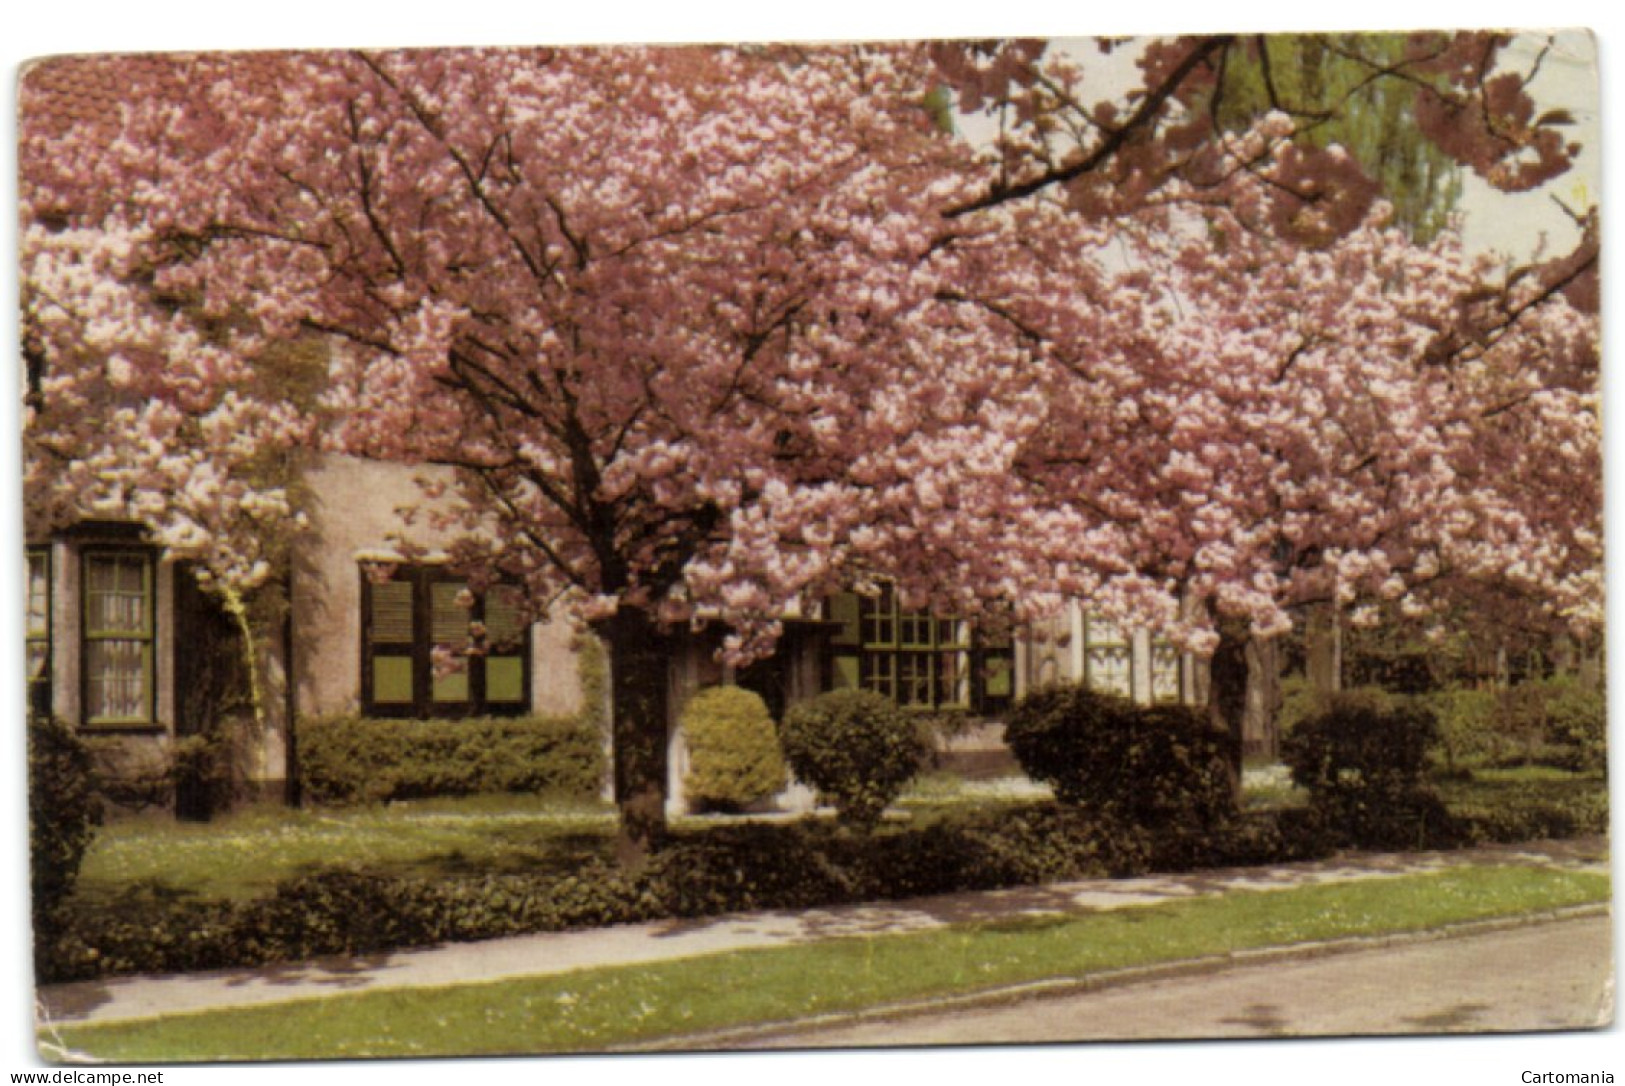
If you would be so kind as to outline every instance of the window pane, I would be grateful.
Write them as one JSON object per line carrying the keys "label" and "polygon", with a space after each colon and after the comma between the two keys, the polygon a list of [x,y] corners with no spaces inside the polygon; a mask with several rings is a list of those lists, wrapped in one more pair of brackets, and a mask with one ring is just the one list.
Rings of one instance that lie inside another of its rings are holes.
{"label": "window pane", "polygon": [[396,580],[371,586],[371,608],[370,621],[372,642],[379,644],[412,644],[414,630],[411,581]]}
{"label": "window pane", "polygon": [[143,720],[147,718],[146,657],[144,642],[129,640],[100,640],[87,643],[85,657],[86,670],[87,718],[93,720]]}
{"label": "window pane", "polygon": [[986,696],[990,698],[1009,698],[1013,693],[1013,662],[1010,657],[1002,655],[989,655],[984,658],[985,690]]}
{"label": "window pane", "polygon": [[877,595],[863,597],[863,634],[865,643],[873,645],[894,645],[896,636],[892,594],[889,588]]}
{"label": "window pane", "polygon": [[1159,641],[1152,646],[1152,693],[1155,701],[1178,701],[1180,697],[1180,653],[1172,644]]}
{"label": "window pane", "polygon": [[445,675],[435,674],[432,680],[432,700],[438,703],[466,703],[469,699],[469,684],[468,663],[465,659],[457,670]]}
{"label": "window pane", "polygon": [[112,555],[88,555],[85,566],[87,586],[86,605],[87,630],[93,634],[146,634],[148,625],[148,611],[145,580],[146,560],[138,556]]}
{"label": "window pane", "polygon": [[468,594],[467,585],[461,582],[438,581],[430,584],[432,643],[462,648],[467,643],[472,613],[472,597]]}
{"label": "window pane", "polygon": [[1096,646],[1090,645],[1086,659],[1087,685],[1094,690],[1128,697],[1132,692],[1131,670],[1131,655],[1127,646]]}
{"label": "window pane", "polygon": [[860,687],[860,676],[859,657],[855,655],[839,655],[832,658],[832,684],[834,689],[856,689]]}
{"label": "window pane", "polygon": [[523,679],[523,658],[516,656],[499,656],[486,658],[486,699],[491,702],[522,703],[525,699]]}
{"label": "window pane", "polygon": [[413,661],[408,657],[380,657],[373,659],[373,697],[375,702],[393,704],[410,704],[413,700]]}
{"label": "window pane", "polygon": [[969,704],[969,676],[968,653],[955,651],[939,653],[937,657],[937,704],[956,706]]}
{"label": "window pane", "polygon": [[862,659],[862,687],[895,699],[897,697],[895,664],[896,656],[889,654],[866,654]]}
{"label": "window pane", "polygon": [[922,612],[903,612],[900,617],[900,641],[902,645],[910,647],[932,647],[934,620],[928,615]]}
{"label": "window pane", "polygon": [[117,559],[109,556],[93,555],[86,558],[86,588],[88,593],[103,593],[117,591]]}
{"label": "window pane", "polygon": [[[473,592],[466,581],[447,578],[444,566],[398,566],[392,579],[379,584],[369,580],[367,649],[369,665],[362,702],[387,716],[458,716],[469,713],[522,711],[529,701],[524,653],[528,629],[519,588],[512,585],[495,586],[482,596]],[[443,674],[434,662],[449,651],[457,669]]]}
{"label": "window pane", "polygon": [[29,636],[45,636],[49,631],[49,557],[42,553],[30,553],[28,558],[27,605],[27,629]]}
{"label": "window pane", "polygon": [[48,680],[48,664],[49,656],[47,643],[42,641],[30,641],[27,646],[27,675],[30,683]]}
{"label": "window pane", "polygon": [[521,619],[520,596],[518,589],[511,586],[497,586],[488,592],[485,599],[484,616],[488,645],[493,649],[517,648],[523,644],[524,625]]}
{"label": "window pane", "polygon": [[907,706],[930,706],[933,701],[933,655],[925,653],[911,653],[898,656],[898,669],[899,673],[897,699],[899,704]]}

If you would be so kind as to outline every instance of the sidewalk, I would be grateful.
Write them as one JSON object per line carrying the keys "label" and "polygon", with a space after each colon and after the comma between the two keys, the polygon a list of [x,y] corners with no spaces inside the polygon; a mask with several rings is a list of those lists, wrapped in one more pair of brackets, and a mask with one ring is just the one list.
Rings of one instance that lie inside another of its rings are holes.
{"label": "sidewalk", "polygon": [[1328,861],[1114,880],[1095,880],[802,911],[741,914],[527,936],[373,955],[196,974],[120,977],[40,988],[36,1004],[40,1026],[117,1021],[315,998],[342,993],[462,984],[558,974],[578,969],[650,963],[738,950],[788,945],[849,936],[915,932],[972,922],[1117,909],[1241,890],[1266,891],[1438,871],[1473,864],[1532,864],[1608,873],[1607,839],[1595,837],[1445,852],[1347,855]]}

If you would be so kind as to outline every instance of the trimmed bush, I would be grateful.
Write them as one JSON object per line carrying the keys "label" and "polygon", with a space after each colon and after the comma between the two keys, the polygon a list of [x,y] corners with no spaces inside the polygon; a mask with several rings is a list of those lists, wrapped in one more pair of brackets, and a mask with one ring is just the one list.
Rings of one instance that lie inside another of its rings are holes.
{"label": "trimmed bush", "polygon": [[304,793],[313,803],[347,805],[405,799],[497,793],[548,793],[579,796],[597,795],[603,778],[603,743],[598,727],[578,716],[447,720],[395,720],[343,715],[301,720],[298,725],[299,761]]}
{"label": "trimmed bush", "polygon": [[91,753],[72,728],[62,722],[43,716],[30,716],[27,727],[30,854],[30,883],[35,927],[48,932],[55,927],[56,910],[73,889],[84,855],[102,818],[102,803],[95,787]]}
{"label": "trimmed bush", "polygon": [[1449,688],[1424,694],[1422,701],[1437,715],[1440,726],[1440,752],[1447,770],[1478,766],[1551,765],[1579,772],[1603,772],[1606,768],[1606,708],[1604,692],[1567,675],[1527,681],[1505,688]]}
{"label": "trimmed bush", "polygon": [[1287,675],[1280,680],[1281,704],[1276,716],[1280,734],[1287,734],[1302,721],[1319,714],[1324,708],[1324,697],[1308,679],[1301,675]]}
{"label": "trimmed bush", "polygon": [[1123,698],[1076,686],[1054,686],[1030,693],[1014,707],[1004,737],[1028,776],[1049,784],[1062,804],[1074,806],[1103,819],[1117,819],[1146,829],[1178,824],[1206,827],[1222,820],[1234,811],[1221,740],[1201,713],[1188,707],[1168,705],[1144,707]]}
{"label": "trimmed bush", "polygon": [[841,821],[861,827],[872,827],[920,767],[928,748],[915,721],[886,697],[871,691],[843,690],[828,692],[789,709],[778,736],[786,759],[797,778],[833,799]]}
{"label": "trimmed bush", "polygon": [[757,694],[736,686],[721,686],[699,691],[684,708],[679,721],[689,750],[690,767],[684,783],[686,793],[695,804],[722,809],[738,809],[777,793],[786,786],[787,773],[773,721],[764,701]]}
{"label": "trimmed bush", "polygon": [[1499,790],[1496,801],[1452,800],[1450,804],[1454,834],[1450,845],[1467,845],[1490,842],[1507,843],[1544,839],[1559,839],[1585,835],[1606,835],[1610,829],[1607,787],[1594,778],[1590,781],[1563,781],[1529,782]]}
{"label": "trimmed bush", "polygon": [[1148,866],[1158,872],[1182,872],[1227,867],[1261,866],[1326,858],[1335,851],[1336,842],[1315,812],[1305,808],[1247,811],[1224,823],[1207,830],[1184,826],[1166,826],[1153,834]]}
{"label": "trimmed bush", "polygon": [[1537,685],[1543,695],[1543,711],[1546,739],[1553,749],[1548,754],[1549,759],[1562,767],[1578,772],[1606,772],[1607,717],[1605,696],[1602,691],[1569,676],[1561,676],[1545,680]]}
{"label": "trimmed bush", "polygon": [[1497,763],[1503,759],[1512,742],[1497,730],[1500,702],[1498,691],[1490,688],[1448,687],[1421,696],[1421,703],[1433,713],[1438,723],[1439,737],[1437,748],[1447,771],[1456,772],[1474,763]]}
{"label": "trimmed bush", "polygon": [[1331,696],[1326,712],[1300,723],[1283,743],[1283,757],[1296,784],[1310,792],[1311,806],[1329,831],[1346,843],[1364,847],[1414,847],[1442,830],[1448,816],[1427,780],[1429,749],[1438,738],[1438,725],[1433,713],[1407,699],[1394,698],[1379,691],[1355,690]]}

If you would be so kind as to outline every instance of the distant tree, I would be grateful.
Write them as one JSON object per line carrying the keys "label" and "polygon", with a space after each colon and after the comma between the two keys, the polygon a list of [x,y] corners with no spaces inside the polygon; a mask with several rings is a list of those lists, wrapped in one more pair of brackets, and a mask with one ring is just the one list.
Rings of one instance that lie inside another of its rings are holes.
{"label": "distant tree", "polygon": [[[1437,199],[1436,156],[1424,142],[1504,191],[1526,191],[1567,170],[1579,148],[1562,133],[1574,120],[1560,110],[1538,114],[1530,88],[1539,77],[1545,50],[1523,71],[1505,61],[1513,35],[1492,32],[1418,33],[1407,35],[1213,35],[1150,39],[1097,39],[1101,54],[1134,48],[1142,79],[1119,98],[1091,99],[1082,90],[1087,61],[1057,52],[1040,40],[941,42],[931,49],[942,80],[958,91],[961,108],[1000,116],[999,173],[981,194],[951,211],[960,215],[1058,189],[1080,213],[1115,215],[1156,200],[1173,181],[1201,190],[1221,182],[1224,138],[1275,112],[1290,119],[1297,161],[1289,171],[1274,170],[1272,200],[1290,209],[1315,209],[1325,225],[1344,232],[1357,226],[1380,191],[1392,203],[1427,205]],[[1229,169],[1263,168],[1268,157],[1230,163]],[[1339,141],[1352,156],[1326,154]],[[1400,192],[1407,182],[1422,182],[1418,189]]]}
{"label": "distant tree", "polygon": [[1297,141],[1319,149],[1340,145],[1351,154],[1393,208],[1394,223],[1420,242],[1427,242],[1448,226],[1461,192],[1460,165],[1417,127],[1415,116],[1417,85],[1392,73],[1406,60],[1409,36],[1400,34],[1256,34],[1225,54],[1222,73],[1213,85],[1209,106],[1225,130],[1242,133],[1271,111],[1280,111],[1295,120]]}

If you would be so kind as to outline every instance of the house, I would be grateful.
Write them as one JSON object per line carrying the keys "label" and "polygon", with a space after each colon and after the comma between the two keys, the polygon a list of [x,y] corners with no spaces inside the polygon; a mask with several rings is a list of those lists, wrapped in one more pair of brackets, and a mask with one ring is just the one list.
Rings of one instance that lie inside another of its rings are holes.
{"label": "house", "polygon": [[[86,521],[52,539],[29,542],[27,605],[28,694],[32,711],[52,714],[82,730],[110,774],[158,789],[177,742],[206,730],[214,713],[254,716],[247,684],[255,681],[262,720],[241,773],[263,798],[297,796],[297,754],[286,723],[293,718],[345,713],[413,718],[569,713],[580,709],[585,695],[573,624],[563,619],[522,624],[515,600],[502,585],[477,594],[446,562],[447,538],[416,517],[409,528],[397,511],[423,503],[419,468],[329,455],[306,472],[302,487],[311,530],[298,542],[284,588],[288,598],[282,627],[256,648],[257,672],[250,676],[232,627],[182,564],[165,561],[136,525]],[[775,714],[826,689],[861,687],[883,692],[909,708],[963,714],[968,724],[945,742],[943,757],[971,768],[1001,761],[1002,715],[1024,691],[1046,683],[1079,680],[1144,701],[1198,699],[1197,662],[1140,631],[1126,633],[1092,620],[1081,606],[1020,638],[986,639],[968,623],[904,610],[889,589],[873,595],[845,593],[826,601],[821,614],[787,620],[778,652],[738,671],[719,661],[720,629],[684,634],[670,665],[672,806],[681,811],[686,752],[674,722],[687,699],[704,686],[731,681],[759,692]],[[484,651],[449,673],[435,667],[435,645],[466,644],[472,630],[485,640]]]}

